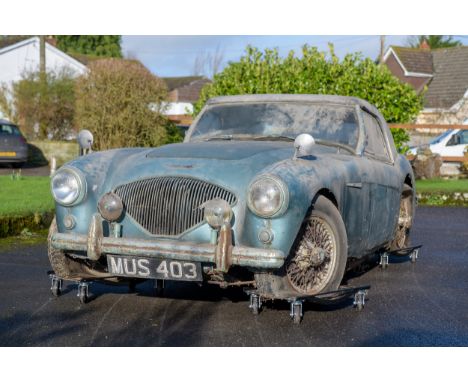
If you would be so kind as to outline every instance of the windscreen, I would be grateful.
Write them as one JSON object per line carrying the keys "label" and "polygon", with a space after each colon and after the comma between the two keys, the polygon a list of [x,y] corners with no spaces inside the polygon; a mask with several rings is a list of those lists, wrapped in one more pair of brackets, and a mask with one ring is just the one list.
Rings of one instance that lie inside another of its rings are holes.
{"label": "windscreen", "polygon": [[219,136],[232,136],[232,140],[239,136],[267,136],[276,137],[281,136],[295,139],[300,133],[310,133],[315,139],[342,144],[355,148],[358,142],[359,132],[358,124],[354,108],[341,105],[301,103],[297,102],[272,102],[270,103],[246,103],[218,105],[207,108],[193,129],[190,140],[205,140]]}
{"label": "windscreen", "polygon": [[20,134],[20,133],[17,127],[12,125],[0,125],[0,135],[8,135],[19,136]]}

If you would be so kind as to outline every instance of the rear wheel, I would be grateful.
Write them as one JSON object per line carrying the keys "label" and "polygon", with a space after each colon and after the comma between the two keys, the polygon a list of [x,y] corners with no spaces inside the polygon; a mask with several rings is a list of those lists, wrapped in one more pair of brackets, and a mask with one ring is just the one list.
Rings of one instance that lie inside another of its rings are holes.
{"label": "rear wheel", "polygon": [[313,295],[338,289],[344,274],[347,258],[347,237],[344,223],[338,210],[332,202],[323,196],[319,196],[314,205],[312,212],[304,221],[300,237],[295,246],[286,265],[286,276],[289,284],[292,289],[302,295]]}
{"label": "rear wheel", "polygon": [[408,247],[410,246],[410,231],[412,226],[413,218],[413,190],[409,185],[405,184],[403,190],[400,201],[400,207],[398,221],[395,231],[394,238],[390,245],[390,250],[396,250]]}

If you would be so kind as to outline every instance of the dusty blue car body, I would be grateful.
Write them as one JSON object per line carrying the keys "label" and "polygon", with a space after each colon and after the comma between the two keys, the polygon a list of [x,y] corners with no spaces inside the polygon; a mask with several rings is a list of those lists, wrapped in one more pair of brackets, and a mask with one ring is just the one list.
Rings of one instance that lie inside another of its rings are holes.
{"label": "dusty blue car body", "polygon": [[[56,221],[57,227],[50,240],[52,247],[62,250],[83,249],[83,244],[67,245],[67,241],[79,236],[83,238],[88,236],[93,217],[97,212],[97,203],[104,194],[115,190],[120,186],[144,179],[166,176],[197,179],[218,185],[236,195],[236,202],[232,207],[233,212],[232,233],[234,246],[274,250],[276,258],[274,262],[260,260],[249,268],[254,271],[273,271],[281,267],[289,254],[303,222],[318,195],[323,195],[336,205],[344,221],[348,238],[348,258],[360,258],[390,243],[393,239],[398,221],[401,196],[405,187],[412,187],[414,183],[412,170],[408,160],[396,152],[390,131],[380,113],[370,104],[357,98],[329,96],[263,95],[255,96],[221,97],[210,101],[206,108],[222,103],[269,102],[317,102],[330,105],[340,104],[355,108],[362,134],[354,153],[335,146],[316,144],[309,155],[294,159],[294,142],[280,141],[191,141],[191,131],[198,121],[196,119],[184,143],[167,145],[157,148],[131,148],[92,153],[69,162],[65,166],[78,170],[86,179],[87,188],[85,199],[77,205],[68,207],[56,203]],[[289,206],[283,215],[272,218],[260,218],[247,208],[247,191],[252,180],[263,174],[274,175],[286,183],[289,190]],[[203,222],[176,236],[164,237],[151,234],[125,212],[120,222],[122,228],[120,243],[130,243],[134,240],[187,243],[194,247],[211,242],[211,229],[207,223]],[[377,119],[382,128],[390,160],[380,161],[369,159],[364,153],[366,129],[362,113],[369,113]],[[268,244],[260,242],[258,234],[262,227],[268,227],[274,234],[274,240]],[[66,228],[63,222],[68,213],[75,217],[76,225],[71,229]],[[104,227],[103,237],[111,235]],[[412,196],[414,206],[414,191]]]}

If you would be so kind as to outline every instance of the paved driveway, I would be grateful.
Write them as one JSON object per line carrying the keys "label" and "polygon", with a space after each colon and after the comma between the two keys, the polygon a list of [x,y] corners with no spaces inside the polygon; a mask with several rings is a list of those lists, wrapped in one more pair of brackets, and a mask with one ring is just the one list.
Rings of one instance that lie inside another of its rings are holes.
{"label": "paved driveway", "polygon": [[195,345],[242,346],[282,345],[287,346],[430,346],[434,345],[455,346],[468,346],[468,232],[468,209],[440,208],[419,208],[412,242],[424,244],[420,259],[415,265],[407,261],[391,263],[388,270],[383,271],[376,267],[365,273],[349,280],[350,285],[370,284],[372,288],[365,309],[361,312],[354,311],[350,302],[331,308],[307,305],[303,323],[298,326],[293,325],[288,314],[288,305],[281,303],[270,305],[256,318],[250,314],[246,297],[236,290],[222,290],[212,287],[198,287],[191,284],[169,283],[165,297],[153,297],[151,284],[147,282],[139,285],[135,293],[129,293],[127,288],[96,284],[91,287],[92,301],[85,305],[79,305],[74,284],[66,284],[64,295],[56,299],[50,295],[46,272],[49,268],[45,244],[0,246],[0,345],[27,345],[78,346],[93,345],[124,346]]}

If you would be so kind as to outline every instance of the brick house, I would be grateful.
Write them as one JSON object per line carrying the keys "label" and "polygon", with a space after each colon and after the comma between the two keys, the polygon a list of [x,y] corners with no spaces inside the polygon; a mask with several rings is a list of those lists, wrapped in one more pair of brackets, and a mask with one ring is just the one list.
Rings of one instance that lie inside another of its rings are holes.
{"label": "brick house", "polygon": [[211,82],[211,81],[205,77],[199,76],[190,76],[186,77],[163,77],[162,80],[166,83],[168,90],[168,102],[165,114],[168,115],[169,119],[181,127],[186,128],[191,124],[192,120],[193,105],[198,101],[202,87]]}
{"label": "brick house", "polygon": [[418,48],[412,48],[392,46],[385,53],[383,62],[396,77],[409,84],[419,93],[424,93],[424,109],[417,118],[416,123],[425,124],[459,124],[468,123],[468,46],[435,49],[431,50],[426,44]]}

